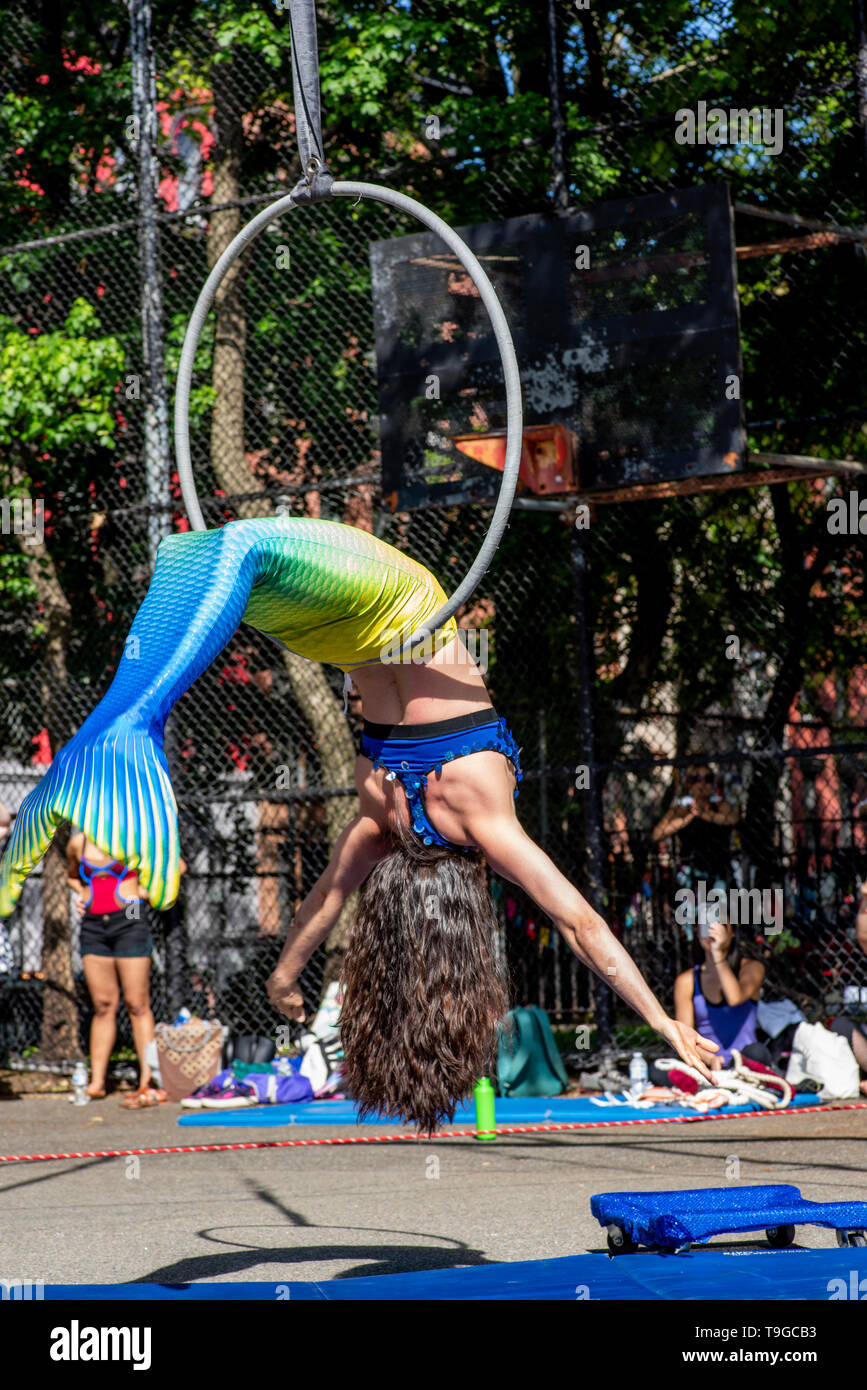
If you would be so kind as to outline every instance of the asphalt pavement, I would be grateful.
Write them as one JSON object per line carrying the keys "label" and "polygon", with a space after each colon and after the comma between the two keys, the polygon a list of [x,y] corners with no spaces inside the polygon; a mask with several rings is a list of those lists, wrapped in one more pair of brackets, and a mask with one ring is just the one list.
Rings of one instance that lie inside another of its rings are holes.
{"label": "asphalt pavement", "polygon": [[[602,1191],[792,1182],[811,1200],[867,1199],[867,1110],[840,1110],[672,1125],[508,1138],[484,1145],[470,1139],[115,1158],[0,1164],[0,1279],[71,1283],[321,1280],[557,1257],[604,1249],[604,1234],[589,1212],[590,1195]],[[284,1129],[178,1128],[179,1106],[125,1113],[116,1096],[78,1108],[64,1095],[0,1101],[0,1154],[10,1154],[398,1133],[373,1127],[296,1126]],[[814,1247],[835,1245],[834,1232],[802,1226],[796,1244]]]}

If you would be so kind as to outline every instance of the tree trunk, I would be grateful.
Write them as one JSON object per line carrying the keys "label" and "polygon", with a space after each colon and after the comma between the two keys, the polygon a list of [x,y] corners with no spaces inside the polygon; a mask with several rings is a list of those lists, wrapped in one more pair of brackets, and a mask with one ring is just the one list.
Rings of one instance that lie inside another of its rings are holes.
{"label": "tree trunk", "polygon": [[43,943],[42,950],[42,967],[46,977],[44,994],[40,1053],[43,1058],[50,1060],[78,1059],[81,1055],[72,966],[72,934],[70,920],[69,890],[66,879],[66,845],[68,838],[68,826],[63,826],[58,832],[44,860],[42,879]]}
{"label": "tree trunk", "polygon": [[[81,1056],[73,982],[69,891],[66,881],[65,848],[68,829],[61,827],[44,861],[41,892],[43,931],[41,967],[46,977],[40,1053],[48,1060],[64,1060]],[[28,571],[47,630],[45,657],[40,680],[41,719],[49,735],[52,753],[69,737],[66,652],[71,609],[44,541],[31,544],[35,537],[21,535],[19,541],[28,562]],[[19,467],[12,465],[12,479],[17,487],[28,488],[27,478]]]}
{"label": "tree trunk", "polygon": [[288,822],[288,807],[286,803],[260,801],[257,810],[257,844],[256,848],[257,882],[257,900],[259,932],[263,935],[278,935],[281,927],[280,882],[280,842],[285,839]]}
{"label": "tree trunk", "polygon": [[[353,786],[356,752],[352,735],[320,664],[309,661],[293,653],[285,652],[284,658],[296,700],[316,739],[323,782],[329,787]],[[331,851],[343,830],[357,812],[356,797],[330,796],[325,801],[328,846]],[[326,942],[327,952],[345,950],[357,904],[357,895],[353,893],[348,899],[336,924]]]}
{"label": "tree trunk", "polygon": [[667,545],[662,541],[655,526],[648,523],[648,511],[641,515],[640,504],[636,504],[636,523],[633,528],[636,539],[629,550],[637,586],[635,619],[632,624],[626,660],[620,673],[609,683],[604,703],[600,701],[598,757],[601,764],[611,761],[622,746],[627,732],[626,724],[612,712],[621,708],[640,710],[656,677],[661,660],[673,602],[673,570]]}
{"label": "tree trunk", "polygon": [[742,833],[742,838],[762,880],[765,884],[780,874],[779,848],[768,832],[773,825],[780,780],[785,764],[782,751],[792,704],[801,689],[809,632],[806,616],[811,589],[823,576],[834,541],[827,529],[825,510],[821,510],[807,531],[799,535],[787,485],[771,487],[775,522],[780,541],[783,572],[788,577],[782,592],[782,619],[777,637],[783,652],[756,741],[765,752],[780,754],[757,762],[751,780]]}
{"label": "tree trunk", "polygon": [[[258,490],[245,459],[244,422],[244,386],[247,325],[243,296],[245,272],[243,258],[229,269],[216,293],[216,323],[212,375],[214,398],[210,437],[212,465],[221,488],[231,497]],[[240,174],[243,151],[242,108],[238,103],[239,86],[234,79],[234,63],[215,64],[213,81],[216,134],[213,170],[213,203],[218,205],[240,199]],[[236,206],[211,215],[207,237],[207,262],[210,270],[241,228],[241,209]],[[241,519],[261,515],[261,504],[253,499],[235,504],[235,512]]]}

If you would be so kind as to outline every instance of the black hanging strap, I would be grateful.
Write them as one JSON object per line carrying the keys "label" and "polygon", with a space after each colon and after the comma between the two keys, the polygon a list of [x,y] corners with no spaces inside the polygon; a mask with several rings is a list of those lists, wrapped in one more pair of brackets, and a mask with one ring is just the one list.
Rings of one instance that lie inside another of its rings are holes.
{"label": "black hanging strap", "polygon": [[302,177],[294,191],[296,197],[314,201],[328,196],[333,179],[325,160],[322,142],[318,51],[316,24],[315,0],[289,0],[296,134],[302,169]]}

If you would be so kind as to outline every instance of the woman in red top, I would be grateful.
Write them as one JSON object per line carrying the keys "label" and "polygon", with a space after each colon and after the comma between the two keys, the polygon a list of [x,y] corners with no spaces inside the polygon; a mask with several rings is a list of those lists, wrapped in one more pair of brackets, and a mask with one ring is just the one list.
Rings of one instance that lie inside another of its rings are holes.
{"label": "woman in red top", "polygon": [[131,1022],[140,1071],[139,1089],[127,1102],[133,1108],[165,1098],[162,1092],[149,1090],[150,1072],[144,1053],[154,1034],[154,1020],[149,998],[149,977],[153,943],[144,905],[148,900],[135,872],[106,855],[77,829],[70,837],[67,850],[68,882],[76,894],[76,905],[81,918],[80,949],[87,984],[94,1011],[90,1033],[91,1079],[86,1092],[95,1099],[106,1095],[106,1073],[116,1034],[116,1017],[121,988]]}

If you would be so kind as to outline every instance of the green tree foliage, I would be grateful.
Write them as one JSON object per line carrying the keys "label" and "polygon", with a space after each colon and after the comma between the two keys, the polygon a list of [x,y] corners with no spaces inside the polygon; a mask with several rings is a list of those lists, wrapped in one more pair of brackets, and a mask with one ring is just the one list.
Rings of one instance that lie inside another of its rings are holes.
{"label": "green tree foliage", "polygon": [[87,494],[90,478],[109,467],[117,431],[117,400],[125,350],[116,337],[103,335],[95,308],[83,300],[75,300],[62,327],[43,334],[23,332],[9,318],[0,318],[0,495],[26,497],[43,509],[44,547],[13,533],[0,537],[0,609],[13,624],[19,615],[31,618],[19,628],[19,639],[2,644],[0,667],[10,677],[37,660],[47,630],[45,610],[50,598],[69,606],[69,629],[76,633],[69,652],[75,669],[92,670],[91,663],[106,662],[106,634],[93,631],[93,601],[105,604],[106,578],[90,548],[82,546],[81,528],[69,514],[68,498],[74,510],[78,499]]}

